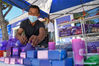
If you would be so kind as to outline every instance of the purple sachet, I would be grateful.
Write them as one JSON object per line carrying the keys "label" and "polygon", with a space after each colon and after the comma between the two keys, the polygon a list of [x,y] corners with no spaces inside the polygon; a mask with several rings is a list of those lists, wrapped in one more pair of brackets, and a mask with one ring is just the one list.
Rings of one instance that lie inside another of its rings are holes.
{"label": "purple sachet", "polygon": [[22,51],[25,52],[29,50],[34,50],[35,48],[29,43],[28,42],[26,46],[21,48]]}

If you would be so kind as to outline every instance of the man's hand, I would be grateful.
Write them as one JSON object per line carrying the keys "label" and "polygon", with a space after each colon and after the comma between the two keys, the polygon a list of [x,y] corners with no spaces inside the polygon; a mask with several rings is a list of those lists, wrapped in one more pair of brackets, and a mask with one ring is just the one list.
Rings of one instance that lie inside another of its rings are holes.
{"label": "man's hand", "polygon": [[34,35],[32,35],[29,39],[29,43],[31,43],[34,47],[38,45],[39,41],[39,37]]}
{"label": "man's hand", "polygon": [[19,36],[18,38],[22,44],[26,44],[28,40],[27,39],[25,36]]}

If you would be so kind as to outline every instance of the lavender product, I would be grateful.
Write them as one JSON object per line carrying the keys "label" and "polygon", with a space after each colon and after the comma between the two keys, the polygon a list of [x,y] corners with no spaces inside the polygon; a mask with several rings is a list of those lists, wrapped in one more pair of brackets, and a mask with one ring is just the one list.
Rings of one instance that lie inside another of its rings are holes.
{"label": "lavender product", "polygon": [[4,57],[0,57],[0,61],[3,62],[4,62],[5,57],[4,59]]}
{"label": "lavender product", "polygon": [[10,62],[10,58],[6,57],[4,60],[5,63],[9,64]]}
{"label": "lavender product", "polygon": [[13,54],[11,55],[15,56],[19,56],[20,54],[20,48],[16,47],[14,48],[13,49]]}
{"label": "lavender product", "polygon": [[22,58],[18,58],[17,60],[17,64],[23,64],[23,59]]}
{"label": "lavender product", "polygon": [[27,43],[27,45],[21,49],[24,51],[34,50],[35,48],[29,43]]}
{"label": "lavender product", "polygon": [[16,64],[16,58],[10,58],[10,64]]}

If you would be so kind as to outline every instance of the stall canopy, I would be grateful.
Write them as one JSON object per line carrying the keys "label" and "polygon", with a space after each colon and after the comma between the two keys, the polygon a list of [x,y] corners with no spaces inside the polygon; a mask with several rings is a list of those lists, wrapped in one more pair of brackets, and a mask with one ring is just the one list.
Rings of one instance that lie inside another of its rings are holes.
{"label": "stall canopy", "polygon": [[34,5],[38,5],[40,7],[41,11],[41,16],[42,14],[44,18],[45,17],[49,15],[48,14],[52,17],[50,18],[54,18],[60,15],[61,14],[74,13],[83,11],[82,6],[85,10],[89,10],[94,8],[99,7],[99,0],[3,0],[3,1],[13,5],[22,9],[26,9],[24,10],[28,11],[29,7],[30,4]]}
{"label": "stall canopy", "polygon": [[[29,10],[29,7],[31,4],[24,0],[1,0],[8,3],[19,8],[24,10],[27,11]],[[48,14],[45,12],[41,10],[40,9],[41,17],[48,17]]]}

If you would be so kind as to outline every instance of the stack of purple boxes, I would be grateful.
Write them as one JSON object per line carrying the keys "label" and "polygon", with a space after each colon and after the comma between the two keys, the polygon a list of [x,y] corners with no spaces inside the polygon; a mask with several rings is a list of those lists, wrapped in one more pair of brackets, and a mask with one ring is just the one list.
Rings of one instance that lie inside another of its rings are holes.
{"label": "stack of purple boxes", "polygon": [[[72,66],[73,64],[73,59],[72,58],[68,58],[67,55],[67,54],[66,50],[62,49],[55,49],[55,42],[49,42],[49,48],[48,49],[50,50],[45,49],[45,48],[41,50],[36,49],[36,51],[33,46],[32,48],[32,45],[28,43],[26,46],[21,44],[19,40],[15,39],[12,39],[8,40],[6,48],[8,49],[6,49],[7,55],[8,56],[0,58],[0,62],[1,61],[8,64],[23,64],[27,66],[47,66],[45,65],[50,66]],[[57,64],[58,63],[60,64]]]}
{"label": "stack of purple boxes", "polygon": [[94,41],[96,42],[88,42],[87,48],[88,46],[88,52],[91,53],[97,53],[99,51],[98,46],[99,48],[99,41]]}

